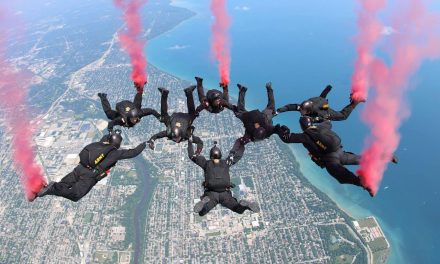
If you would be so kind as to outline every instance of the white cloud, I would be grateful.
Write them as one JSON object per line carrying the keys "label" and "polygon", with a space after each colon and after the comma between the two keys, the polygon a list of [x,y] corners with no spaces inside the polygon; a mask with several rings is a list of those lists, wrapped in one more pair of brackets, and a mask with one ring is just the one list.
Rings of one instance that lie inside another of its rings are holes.
{"label": "white cloud", "polygon": [[249,11],[250,9],[250,7],[246,6],[235,6],[235,8],[233,9],[240,11]]}
{"label": "white cloud", "polygon": [[186,49],[190,47],[189,45],[180,45],[176,44],[176,45],[169,47],[168,50],[181,50]]}
{"label": "white cloud", "polygon": [[387,26],[383,28],[381,34],[387,36],[391,35],[395,33],[397,33],[397,32],[394,28],[390,26]]}

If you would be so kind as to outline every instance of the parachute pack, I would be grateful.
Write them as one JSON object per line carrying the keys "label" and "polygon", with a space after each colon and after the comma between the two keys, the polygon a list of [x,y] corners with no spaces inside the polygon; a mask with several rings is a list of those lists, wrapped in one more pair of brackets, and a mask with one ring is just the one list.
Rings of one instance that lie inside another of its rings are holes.
{"label": "parachute pack", "polygon": [[79,154],[80,160],[80,164],[87,168],[91,169],[95,169],[105,158],[110,152],[116,149],[113,145],[107,144],[100,142],[95,142],[90,144],[83,148],[83,149]]}
{"label": "parachute pack", "polygon": [[340,148],[341,144],[341,140],[339,136],[334,132],[328,129],[320,127],[315,128],[317,129],[308,129],[304,132],[311,137],[319,148],[325,153],[330,153],[336,151]]}

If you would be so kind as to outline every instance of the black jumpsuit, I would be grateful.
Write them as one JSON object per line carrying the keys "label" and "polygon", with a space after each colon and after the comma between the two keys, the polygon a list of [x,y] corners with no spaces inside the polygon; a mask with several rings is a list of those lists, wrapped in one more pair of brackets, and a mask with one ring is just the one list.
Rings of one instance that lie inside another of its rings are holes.
{"label": "black jumpsuit", "polygon": [[180,112],[174,113],[170,116],[168,113],[168,105],[167,101],[168,97],[168,93],[163,92],[161,96],[161,123],[165,124],[166,130],[158,133],[152,136],[149,141],[154,141],[157,139],[166,137],[170,140],[176,141],[175,140],[172,135],[172,132],[177,125],[181,129],[186,132],[182,136],[182,140],[188,140],[192,136],[193,142],[197,144],[197,148],[200,153],[203,147],[203,142],[199,137],[192,135],[193,130],[192,124],[196,117],[195,105],[192,93],[189,91],[185,91],[187,102],[188,113],[182,113]]}
{"label": "black jumpsuit", "polygon": [[114,150],[109,153],[99,165],[102,170],[98,172],[95,172],[79,164],[73,171],[62,178],[60,182],[56,182],[46,194],[50,195],[60,196],[75,202],[76,202],[86,195],[99,180],[106,176],[106,171],[116,165],[117,161],[124,159],[130,159],[139,155],[146,147],[144,142],[133,149],[126,150],[122,149]]}
{"label": "black jumpsuit", "polygon": [[[233,110],[233,106],[229,101],[229,94],[228,87],[227,85],[223,86],[223,92],[220,91],[216,89],[208,90],[208,91],[205,97],[204,88],[201,82],[197,84],[197,88],[198,96],[200,104],[197,108],[196,110],[198,113],[205,109],[209,112],[212,113],[220,113],[226,108]],[[215,94],[219,94],[217,93],[221,94],[220,103],[218,107],[213,106],[213,101]]]}
{"label": "black jumpsuit", "polygon": [[106,97],[101,97],[101,101],[103,109],[107,117],[111,120],[108,124],[108,129],[112,130],[115,125],[127,127],[133,127],[134,125],[124,114],[134,108],[140,109],[138,118],[150,115],[154,115],[157,119],[161,116],[156,110],[149,108],[142,108],[142,93],[137,93],[135,97],[133,102],[127,100],[116,103],[116,110],[112,109],[108,100]]}
{"label": "black jumpsuit", "polygon": [[239,214],[250,208],[241,205],[232,195],[230,189],[232,186],[229,171],[230,167],[240,160],[236,158],[233,164],[229,165],[223,159],[216,163],[212,160],[206,160],[206,158],[200,155],[194,156],[194,150],[192,144],[188,143],[188,155],[190,159],[204,170],[204,176],[205,180],[203,184],[205,189],[202,198],[208,196],[210,200],[199,213],[200,216],[206,215],[211,210],[218,204],[219,204]]}
{"label": "black jumpsuit", "polygon": [[[355,108],[357,104],[353,102],[344,107],[341,111],[336,111],[328,107],[328,100],[325,98],[330,91],[329,87],[323,90],[323,91],[319,97],[314,97],[307,100],[313,102],[313,107],[311,113],[305,115],[315,118],[317,117],[321,120],[342,121],[347,119]],[[291,111],[300,111],[300,104],[288,104],[278,109],[279,113]],[[323,107],[326,105],[327,107]]]}
{"label": "black jumpsuit", "polygon": [[[336,151],[329,153],[324,153],[320,147],[310,135],[306,133],[292,133],[281,139],[286,143],[302,143],[305,148],[309,151],[309,154],[314,162],[318,165],[326,169],[330,175],[331,175],[342,184],[352,184],[358,186],[362,186],[359,177],[343,166],[346,165],[359,165],[360,160],[360,156],[352,153],[343,151],[343,147],[339,145]],[[321,123],[318,129],[312,127],[307,129],[316,129],[316,131],[324,131],[324,129],[331,129],[331,123],[329,121]]]}
{"label": "black jumpsuit", "polygon": [[247,111],[245,108],[245,95],[246,91],[242,89],[239,93],[239,97],[238,102],[235,113],[236,117],[242,121],[245,128],[245,134],[240,138],[236,140],[230,154],[234,155],[234,158],[238,156],[242,156],[245,149],[244,146],[250,142],[254,142],[258,141],[254,136],[256,132],[255,124],[257,123],[265,129],[265,138],[268,138],[275,133],[275,128],[272,121],[275,111],[275,101],[273,92],[273,88],[267,88],[268,102],[267,106],[262,112],[258,110]]}

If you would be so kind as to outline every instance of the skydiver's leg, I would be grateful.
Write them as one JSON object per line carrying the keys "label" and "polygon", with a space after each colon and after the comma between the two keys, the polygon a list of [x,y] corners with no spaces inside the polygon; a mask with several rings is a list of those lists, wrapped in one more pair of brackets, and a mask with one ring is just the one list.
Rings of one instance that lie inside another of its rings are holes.
{"label": "skydiver's leg", "polygon": [[107,98],[108,97],[101,97],[101,101],[102,107],[107,117],[111,120],[115,119],[118,115],[118,112],[114,110],[112,110],[111,106]]}
{"label": "skydiver's leg", "polygon": [[136,108],[141,109],[142,105],[142,93],[136,93],[135,97],[133,102]]}
{"label": "skydiver's leg", "polygon": [[203,83],[203,79],[199,77],[195,77],[197,82],[197,91],[200,104],[204,104],[204,101],[206,101],[206,97],[204,91]]}
{"label": "skydiver's leg", "polygon": [[245,105],[245,97],[247,89],[247,88],[238,84],[237,86],[239,87],[239,94],[237,107],[237,111],[240,112],[246,112]]}
{"label": "skydiver's leg", "polygon": [[349,152],[344,152],[341,157],[341,164],[344,165],[359,165],[361,157],[360,155],[357,155],[353,153]]}
{"label": "skydiver's leg", "polygon": [[267,89],[268,103],[266,109],[271,109],[274,113],[275,111],[275,102],[273,89],[271,87],[267,87]]}
{"label": "skydiver's leg", "polygon": [[233,197],[231,192],[230,191],[226,191],[219,194],[220,198],[220,201],[221,205],[239,214],[243,214],[246,209],[247,211],[248,207],[243,206],[238,202],[236,198]]}
{"label": "skydiver's leg", "polygon": [[185,94],[187,99],[187,103],[188,113],[193,116],[196,114],[195,103],[194,104],[193,92],[196,87],[195,86],[191,86],[185,89]]}
{"label": "skydiver's leg", "polygon": [[[78,176],[73,172],[64,177],[60,182],[54,184],[51,191],[46,194],[51,195],[60,196],[75,202],[76,202],[86,195],[93,187],[97,182],[95,178],[89,175]],[[74,183],[73,180],[77,180]]]}
{"label": "skydiver's leg", "polygon": [[362,186],[361,183],[360,178],[353,173],[347,169],[341,164],[339,163],[333,162],[331,163],[326,163],[325,166],[329,174],[335,178],[340,184],[350,184],[358,186]]}
{"label": "skydiver's leg", "polygon": [[204,216],[205,215],[216,206],[219,202],[219,194],[216,192],[205,192],[204,197],[206,196],[209,197],[209,202],[206,203],[203,208],[199,213],[200,216]]}
{"label": "skydiver's leg", "polygon": [[159,88],[159,90],[161,93],[161,115],[162,119],[169,117],[168,112],[168,106],[167,102],[169,91],[167,89],[163,88]]}

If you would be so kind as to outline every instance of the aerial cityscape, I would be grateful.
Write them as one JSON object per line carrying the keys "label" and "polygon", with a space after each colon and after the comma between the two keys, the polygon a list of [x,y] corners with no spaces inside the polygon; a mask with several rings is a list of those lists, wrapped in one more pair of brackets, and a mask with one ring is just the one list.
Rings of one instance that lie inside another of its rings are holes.
{"label": "aerial cityscape", "polygon": [[[165,138],[156,141],[154,151],[147,147],[137,158],[122,160],[82,199],[76,203],[56,196],[40,197],[31,203],[25,199],[19,175],[12,160],[12,145],[8,127],[1,125],[0,134],[0,263],[275,263],[391,263],[390,256],[395,249],[381,218],[372,210],[360,217],[340,204],[330,195],[311,182],[302,166],[302,160],[294,154],[291,147],[275,136],[260,142],[247,144],[245,156],[230,169],[233,197],[257,202],[261,210],[257,213],[249,210],[240,215],[219,205],[203,217],[193,211],[194,206],[202,199],[204,172],[189,159],[187,150],[188,142],[177,143]],[[98,93],[106,93],[113,108],[117,102],[134,98],[136,91],[130,78],[132,67],[130,59],[119,44],[117,31],[123,26],[121,21],[113,19],[116,13],[114,8],[103,0],[89,0],[76,4],[68,2],[64,8],[59,4],[47,1],[50,12],[32,15],[25,41],[12,30],[10,62],[16,67],[26,69],[32,75],[31,88],[28,99],[36,162],[40,165],[48,182],[59,181],[76,167],[80,161],[78,154],[87,144],[100,140],[107,132],[108,120],[103,112]],[[204,148],[201,154],[208,158],[212,146],[216,143],[225,156],[245,131],[241,121],[228,110],[214,115],[206,111],[201,112],[194,123],[194,135],[203,139]],[[168,100],[169,112],[187,112],[187,105],[183,89],[195,83],[193,79],[186,78],[164,67],[162,60],[159,65],[148,63],[148,82],[144,88],[142,106],[161,111],[160,93],[157,88],[164,87],[170,90]],[[158,38],[171,38],[169,32],[198,17],[199,10],[181,7],[179,1],[153,0],[148,2],[148,8],[142,21],[145,30],[142,36],[152,43]],[[163,125],[153,116],[147,116],[134,128],[122,129],[122,149],[132,149],[163,129]],[[259,86],[249,86],[248,93],[266,99],[266,91],[262,82]],[[234,83],[230,85],[231,99],[235,105],[238,91]],[[163,48],[168,52],[186,48],[182,43]],[[248,100],[247,109],[266,107],[254,103],[262,100]],[[0,124],[6,124],[6,116],[0,111]],[[245,6],[236,6],[234,11],[245,13]],[[278,85],[274,83],[275,100],[283,99],[277,96]],[[20,6],[26,14],[27,6]]]}

